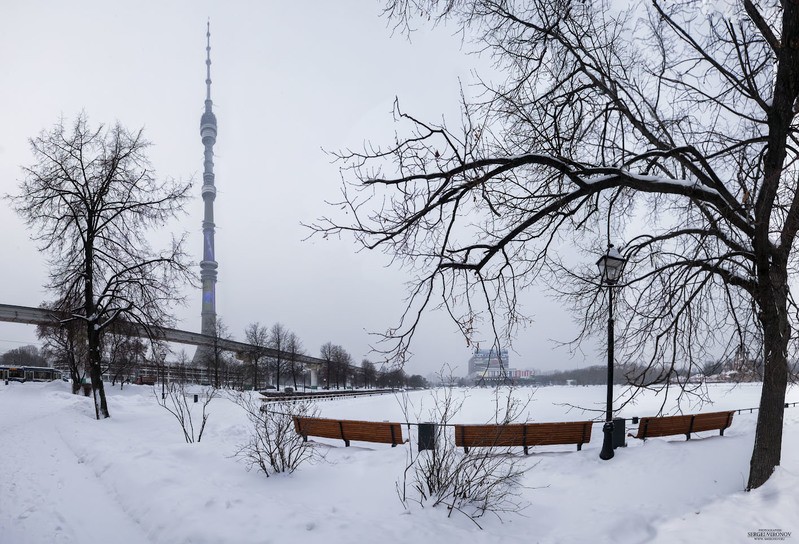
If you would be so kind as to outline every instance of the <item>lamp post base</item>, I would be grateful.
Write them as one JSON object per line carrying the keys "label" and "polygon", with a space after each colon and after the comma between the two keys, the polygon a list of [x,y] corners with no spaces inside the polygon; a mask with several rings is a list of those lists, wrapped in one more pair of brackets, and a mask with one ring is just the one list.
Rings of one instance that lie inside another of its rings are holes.
{"label": "lamp post base", "polygon": [[602,449],[600,453],[600,458],[603,460],[608,460],[614,457],[614,450],[613,446],[612,433],[614,425],[612,421],[606,421],[603,427],[604,436]]}

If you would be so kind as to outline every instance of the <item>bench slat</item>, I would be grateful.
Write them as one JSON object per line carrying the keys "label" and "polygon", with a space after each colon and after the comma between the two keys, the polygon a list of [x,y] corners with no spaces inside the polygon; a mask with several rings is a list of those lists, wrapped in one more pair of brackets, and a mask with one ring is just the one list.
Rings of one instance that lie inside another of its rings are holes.
{"label": "bench slat", "polygon": [[294,417],[295,431],[306,440],[308,436],[312,436],[344,440],[347,447],[352,440],[365,442],[386,443],[394,445],[403,443],[401,423],[392,422],[377,422],[350,420],[340,420],[320,418],[306,418]]}
{"label": "bench slat", "polygon": [[526,454],[529,446],[576,444],[580,450],[583,443],[590,442],[591,430],[593,421],[577,422],[539,423],[492,425],[455,425],[455,446],[462,447],[467,452],[469,447],[520,446],[524,447]]}
{"label": "bench slat", "polygon": [[640,419],[638,431],[635,438],[642,439],[653,437],[667,436],[683,434],[690,440],[691,433],[715,430],[719,430],[722,436],[724,430],[730,426],[732,422],[734,411],[725,411],[700,414],[657,417],[644,417]]}

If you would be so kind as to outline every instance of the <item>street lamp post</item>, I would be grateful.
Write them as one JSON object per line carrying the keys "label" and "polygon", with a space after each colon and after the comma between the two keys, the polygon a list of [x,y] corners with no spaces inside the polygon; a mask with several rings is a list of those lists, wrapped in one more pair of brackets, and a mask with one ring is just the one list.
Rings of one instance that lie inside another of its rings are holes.
{"label": "street lamp post", "polygon": [[608,460],[614,457],[612,436],[613,430],[613,379],[614,357],[614,325],[613,302],[613,289],[620,277],[625,261],[619,252],[613,245],[609,243],[607,252],[597,261],[601,282],[608,286],[609,313],[608,322],[608,354],[606,414],[605,423],[603,427],[604,438],[600,458],[604,460]]}

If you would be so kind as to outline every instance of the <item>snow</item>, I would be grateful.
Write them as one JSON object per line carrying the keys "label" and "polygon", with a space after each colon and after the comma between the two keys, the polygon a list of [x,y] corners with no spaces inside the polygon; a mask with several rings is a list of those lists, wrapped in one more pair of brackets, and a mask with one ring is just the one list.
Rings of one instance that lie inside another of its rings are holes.
{"label": "snow", "polygon": [[[0,385],[0,457],[4,460],[0,483],[0,542],[4,544],[71,543],[276,543],[425,542],[469,544],[531,542],[604,543],[754,542],[748,533],[763,530],[799,531],[795,514],[799,507],[799,408],[786,409],[782,465],[762,489],[744,493],[757,413],[738,414],[724,436],[706,432],[687,442],[680,437],[639,441],[628,437],[628,447],[617,449],[614,459],[602,462],[598,457],[603,435],[595,425],[591,443],[578,453],[572,445],[535,448],[529,457],[513,450],[528,468],[521,492],[528,506],[523,512],[480,518],[481,530],[463,515],[413,505],[405,511],[394,488],[404,469],[410,443],[399,447],[355,442],[347,449],[341,441],[316,439],[325,459],[288,475],[264,477],[233,456],[247,435],[247,422],[241,408],[226,398],[212,400],[207,430],[200,444],[186,444],[174,418],[155,403],[159,387],[135,386],[107,389],[112,419],[96,422],[91,398],[72,395],[66,382]],[[527,403],[523,416],[536,421],[580,420],[592,417],[568,405],[600,408],[605,395],[603,387],[548,387],[518,390],[517,395]],[[319,402],[322,417],[404,420],[400,399],[390,395]],[[709,411],[757,406],[759,384],[734,386],[720,384],[709,387],[714,404],[700,408]],[[495,408],[491,389],[456,391],[465,404],[457,420],[476,423],[490,420]],[[411,392],[407,398],[412,419],[429,420],[431,392]],[[623,408],[624,417],[654,415],[664,399],[651,395]],[[790,388],[788,402],[799,401],[799,388]]]}

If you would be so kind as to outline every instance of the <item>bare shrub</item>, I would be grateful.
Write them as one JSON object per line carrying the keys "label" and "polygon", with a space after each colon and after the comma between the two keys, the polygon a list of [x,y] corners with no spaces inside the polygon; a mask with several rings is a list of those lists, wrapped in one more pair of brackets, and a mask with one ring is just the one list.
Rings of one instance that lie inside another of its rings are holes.
{"label": "bare shrub", "polygon": [[191,394],[187,393],[185,384],[178,382],[171,382],[166,388],[165,397],[161,398],[154,388],[154,392],[158,404],[172,414],[178,422],[183,432],[184,438],[187,443],[200,442],[209,416],[208,407],[211,402],[217,395],[218,390],[211,387],[203,388],[202,392],[197,395],[202,398],[201,419],[198,429],[195,434],[195,419],[193,413],[193,400],[190,405],[188,398]]}
{"label": "bare shrub", "polygon": [[293,417],[314,417],[318,415],[318,408],[311,401],[281,401],[262,404],[260,399],[248,392],[236,393],[232,400],[245,410],[248,419],[252,426],[248,440],[240,446],[236,456],[245,460],[249,470],[254,466],[268,477],[274,474],[287,472],[292,473],[303,463],[321,455],[295,431]]}
{"label": "bare shrub", "polygon": [[495,408],[492,417],[493,423],[498,424],[508,424],[513,422],[526,421],[525,413],[533,400],[534,392],[529,393],[524,399],[519,394],[519,388],[512,385],[508,386],[499,386],[494,389],[493,393],[493,397]]}
{"label": "bare shrub", "polygon": [[[529,467],[524,467],[520,458],[508,454],[507,449],[494,446],[470,449],[468,453],[464,453],[455,446],[454,431],[451,425],[455,416],[460,412],[467,395],[456,398],[454,387],[443,387],[432,391],[433,407],[428,413],[428,419],[436,425],[435,448],[416,452],[413,447],[408,447],[408,459],[402,476],[396,483],[397,493],[406,510],[412,500],[422,506],[445,506],[449,516],[455,511],[464,514],[482,529],[477,520],[489,511],[501,518],[503,514],[520,512],[527,506],[519,494],[522,477]],[[500,409],[503,405],[497,400],[494,420],[503,423],[511,423],[521,411],[519,403],[509,398],[504,403],[505,411]],[[407,420],[412,415],[418,419],[421,413],[411,414],[412,405],[406,393],[399,400]]]}

